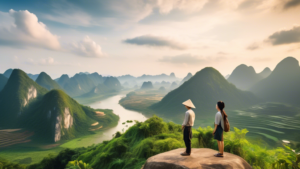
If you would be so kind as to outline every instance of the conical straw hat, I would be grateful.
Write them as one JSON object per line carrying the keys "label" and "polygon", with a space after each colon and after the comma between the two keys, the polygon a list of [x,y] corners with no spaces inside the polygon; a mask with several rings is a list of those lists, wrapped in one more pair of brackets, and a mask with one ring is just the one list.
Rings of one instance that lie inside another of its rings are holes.
{"label": "conical straw hat", "polygon": [[182,103],[182,104],[192,108],[196,108],[190,99],[186,101]]}

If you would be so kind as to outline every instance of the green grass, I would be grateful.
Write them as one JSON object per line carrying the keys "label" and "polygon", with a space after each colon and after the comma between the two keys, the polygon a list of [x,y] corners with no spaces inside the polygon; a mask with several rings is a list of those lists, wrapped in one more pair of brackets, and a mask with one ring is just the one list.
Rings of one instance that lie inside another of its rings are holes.
{"label": "green grass", "polygon": [[12,162],[14,162],[18,160],[27,158],[31,158],[31,163],[37,163],[41,161],[41,160],[49,154],[57,155],[59,152],[63,150],[64,149],[59,147],[47,150],[43,150],[39,148],[29,147],[31,148],[25,148],[23,149],[19,147],[17,147],[15,148],[5,149],[0,151],[0,157],[8,160]]}
{"label": "green grass", "polygon": [[[81,161],[84,163],[88,164],[94,169],[99,169],[103,168],[108,169],[140,169],[147,159],[148,158],[154,155],[171,150],[184,147],[184,143],[182,137],[181,125],[176,124],[172,122],[167,123],[157,116],[154,116],[144,122],[137,122],[124,133],[117,133],[115,137],[111,141],[106,141],[100,144],[81,149],[69,150],[64,150],[57,156],[46,158],[40,163],[33,166],[38,169],[41,168],[64,168],[67,164],[67,160],[71,164]],[[285,144],[273,149],[268,149],[257,142],[255,144],[246,139],[247,129],[240,130],[234,127],[234,130],[224,134],[225,146],[225,151],[238,155],[245,159],[255,169],[261,168],[276,169],[297,169],[300,165],[300,155],[295,154],[300,150],[300,146],[288,145]],[[192,148],[211,148],[217,150],[217,142],[213,138],[212,131],[214,130],[210,127],[194,129],[193,130]],[[292,148],[296,150],[294,153]]]}

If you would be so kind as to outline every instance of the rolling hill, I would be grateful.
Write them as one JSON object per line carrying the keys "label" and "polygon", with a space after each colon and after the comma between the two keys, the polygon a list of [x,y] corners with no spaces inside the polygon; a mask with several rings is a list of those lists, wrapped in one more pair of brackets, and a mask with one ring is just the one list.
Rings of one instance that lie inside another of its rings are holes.
{"label": "rolling hill", "polygon": [[0,94],[0,105],[1,109],[0,118],[0,125],[3,127],[12,127],[16,126],[17,121],[18,117],[22,114],[25,107],[30,103],[37,98],[42,96],[47,93],[47,89],[44,88],[38,85],[38,84],[28,77],[26,73],[19,69],[14,69],[11,75],[3,89]]}
{"label": "rolling hill", "polygon": [[37,83],[41,86],[49,90],[56,89],[62,89],[56,81],[52,80],[52,79],[49,75],[44,72],[41,72],[36,80],[36,84]]}
{"label": "rolling hill", "polygon": [[232,73],[227,80],[232,83],[238,88],[243,90],[247,90],[251,87],[256,83],[262,79],[263,79],[263,77],[256,73],[253,67],[252,66],[248,66],[244,64],[242,64],[240,65],[234,69]]}
{"label": "rolling hill", "polygon": [[182,113],[186,111],[185,107],[181,104],[186,100],[191,99],[196,107],[195,112],[197,115],[201,115],[201,117],[213,117],[216,111],[215,107],[216,103],[220,100],[224,101],[226,105],[226,109],[234,109],[246,107],[255,104],[259,102],[259,101],[252,93],[239,90],[232,84],[227,81],[216,69],[208,67],[209,68],[205,68],[198,72],[189,80],[176,89],[167,94],[160,102],[154,104],[149,108],[160,114],[170,117],[179,116],[182,118]]}
{"label": "rolling hill", "polygon": [[8,78],[7,78],[2,74],[0,74],[0,93],[1,91],[4,87],[6,84],[8,80]]}
{"label": "rolling hill", "polygon": [[300,87],[300,69],[298,60],[292,57],[288,57],[284,59],[279,63],[277,65],[271,74],[266,78],[262,80],[253,86],[250,90],[258,96],[268,101],[273,102],[278,102],[287,103],[299,106],[300,92],[299,85]]}

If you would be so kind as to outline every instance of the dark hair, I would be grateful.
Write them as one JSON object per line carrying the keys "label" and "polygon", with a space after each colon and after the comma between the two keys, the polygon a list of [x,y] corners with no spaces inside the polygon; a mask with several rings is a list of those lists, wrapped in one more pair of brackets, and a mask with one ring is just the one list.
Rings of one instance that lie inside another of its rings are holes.
{"label": "dark hair", "polygon": [[225,111],[224,112],[225,104],[225,103],[221,101],[219,101],[218,100],[217,105],[221,112],[223,118],[227,117],[227,115]]}

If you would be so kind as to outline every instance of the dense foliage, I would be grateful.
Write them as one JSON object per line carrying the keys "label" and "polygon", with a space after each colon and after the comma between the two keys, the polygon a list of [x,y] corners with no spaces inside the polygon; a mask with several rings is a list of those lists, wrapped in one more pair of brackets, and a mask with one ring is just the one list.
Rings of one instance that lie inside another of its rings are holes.
{"label": "dense foliage", "polygon": [[[56,157],[50,156],[46,158],[38,164],[33,165],[28,168],[63,168],[77,168],[84,165],[87,168],[99,169],[103,168],[110,169],[140,169],[147,159],[151,156],[174,149],[184,147],[181,126],[172,122],[166,123],[160,118],[155,116],[144,122],[138,122],[124,133],[118,132],[113,139],[91,147],[72,150],[67,149],[63,151]],[[246,129],[240,130],[234,127],[234,131],[224,134],[225,144],[225,151],[241,156],[243,158],[256,169],[296,169],[300,167],[300,155],[295,153],[300,149],[299,145],[296,150],[292,150],[288,145],[284,145],[275,149],[268,149],[249,142],[245,137],[248,131]],[[217,149],[217,144],[213,137],[212,133],[213,129],[210,127],[193,129],[192,148],[208,148]]]}
{"label": "dense foliage", "polygon": [[0,157],[0,169],[26,169],[26,165],[18,164],[10,162],[4,159],[1,159]]}

